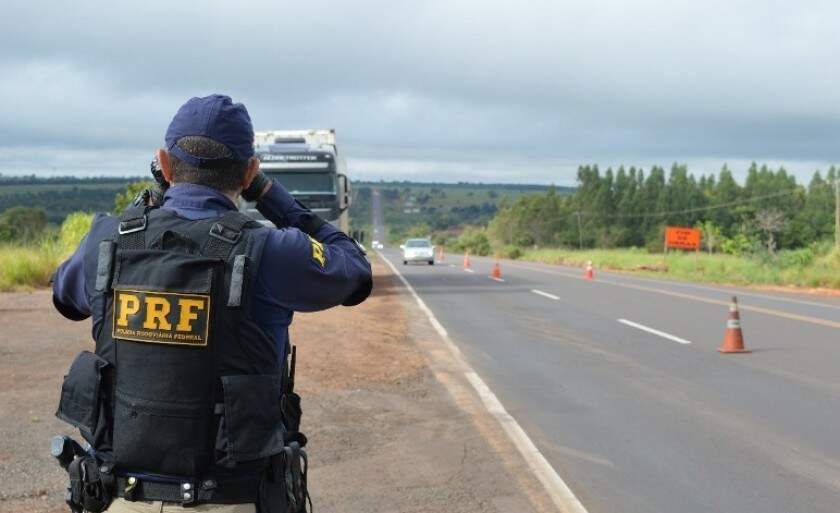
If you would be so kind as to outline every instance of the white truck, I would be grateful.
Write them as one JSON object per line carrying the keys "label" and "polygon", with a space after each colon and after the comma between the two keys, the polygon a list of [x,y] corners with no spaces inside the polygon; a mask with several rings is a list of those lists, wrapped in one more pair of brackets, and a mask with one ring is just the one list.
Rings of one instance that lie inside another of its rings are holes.
{"label": "white truck", "polygon": [[[349,216],[348,211],[351,200],[349,179],[346,174],[346,162],[338,152],[334,129],[309,129],[305,130],[276,130],[255,132],[255,154],[260,160],[260,170],[270,178],[279,182],[299,201],[318,215],[346,233],[349,233]],[[262,223],[269,224],[267,220],[258,212],[253,202],[242,201],[239,209]]]}

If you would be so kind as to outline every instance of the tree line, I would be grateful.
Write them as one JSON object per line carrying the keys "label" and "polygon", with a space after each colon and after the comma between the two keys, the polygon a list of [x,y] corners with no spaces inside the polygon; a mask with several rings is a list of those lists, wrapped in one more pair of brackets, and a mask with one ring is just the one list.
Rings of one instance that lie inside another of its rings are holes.
{"label": "tree line", "polygon": [[555,190],[521,197],[515,202],[502,208],[489,224],[487,233],[497,243],[522,247],[555,246],[592,248],[645,247],[652,250],[662,250],[664,226],[669,225],[699,227],[703,230],[705,249],[737,254],[765,250],[801,248],[834,236],[835,183],[840,173],[832,166],[825,175],[816,171],[807,186],[798,184],[794,176],[781,167],[774,170],[754,163],[749,168],[743,186],[736,181],[730,169],[725,164],[718,174],[694,176],[685,165],[674,164],[667,173],[663,167],[654,166],[648,171],[635,167],[600,170],[597,165],[580,166],[577,173],[578,186],[574,193],[564,195]]}
{"label": "tree line", "polygon": [[[16,244],[29,245],[41,242],[46,238],[55,235],[56,227],[65,223],[66,219],[82,212],[121,212],[140,191],[154,185],[149,181],[137,181],[125,185],[124,179],[114,182],[102,180],[108,187],[88,189],[74,186],[66,190],[51,190],[45,186],[34,192],[22,192],[8,193],[0,195],[0,244]],[[56,182],[60,179],[41,180],[37,178],[34,185],[42,186],[49,181]],[[100,181],[92,180],[98,185]]]}
{"label": "tree line", "polygon": [[0,173],[0,214],[16,206],[42,208],[46,213],[48,223],[56,225],[61,224],[70,213],[82,210],[91,211],[108,211],[113,207],[115,194],[124,190],[127,184],[141,180],[137,178],[117,177],[93,177],[89,178],[69,177],[4,176]]}

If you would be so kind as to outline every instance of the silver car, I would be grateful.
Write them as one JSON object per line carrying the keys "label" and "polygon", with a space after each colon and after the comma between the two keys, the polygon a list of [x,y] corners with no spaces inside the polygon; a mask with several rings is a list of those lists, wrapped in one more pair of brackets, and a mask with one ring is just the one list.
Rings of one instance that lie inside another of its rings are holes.
{"label": "silver car", "polygon": [[410,262],[426,262],[430,265],[434,265],[434,248],[429,239],[408,239],[404,244],[400,246],[403,252],[403,264],[406,265]]}

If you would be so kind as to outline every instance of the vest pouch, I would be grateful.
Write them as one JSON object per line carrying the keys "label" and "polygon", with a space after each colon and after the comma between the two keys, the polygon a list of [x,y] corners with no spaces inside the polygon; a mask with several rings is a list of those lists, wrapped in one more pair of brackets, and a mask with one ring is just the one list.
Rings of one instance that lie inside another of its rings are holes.
{"label": "vest pouch", "polygon": [[195,476],[201,474],[210,464],[208,450],[208,426],[212,419],[212,411],[204,404],[191,404],[135,398],[117,390],[115,398],[114,421],[115,425],[114,450],[120,468],[178,476]]}
{"label": "vest pouch", "polygon": [[83,436],[93,447],[101,449],[109,435],[108,408],[103,406],[108,403],[108,377],[107,370],[111,367],[107,361],[95,354],[88,351],[82,351],[76,357],[63,381],[60,399],[56,415],[60,419],[78,428]]}
{"label": "vest pouch", "polygon": [[223,420],[219,429],[223,431],[218,438],[224,445],[216,449],[234,462],[242,462],[259,459],[274,455],[283,451],[284,445],[281,405],[281,388],[279,375],[234,375],[221,377],[224,394]]}
{"label": "vest pouch", "polygon": [[207,471],[213,459],[214,412],[216,352],[223,341],[213,336],[211,313],[218,304],[214,279],[223,264],[220,260],[187,254],[155,250],[119,250],[113,287],[113,314],[110,323],[116,350],[116,373],[113,447],[117,467],[128,471],[194,477]]}

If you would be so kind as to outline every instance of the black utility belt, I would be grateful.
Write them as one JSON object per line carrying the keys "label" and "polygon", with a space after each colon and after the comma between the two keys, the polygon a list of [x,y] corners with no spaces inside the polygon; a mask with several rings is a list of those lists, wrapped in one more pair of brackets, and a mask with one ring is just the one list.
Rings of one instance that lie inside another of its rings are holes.
{"label": "black utility belt", "polygon": [[152,481],[134,477],[116,477],[116,496],[131,501],[162,501],[179,503],[186,506],[206,503],[223,504],[241,504],[258,502],[260,477],[256,476],[249,479],[238,479],[234,481],[217,482],[213,479],[207,479],[196,481],[186,480],[179,483]]}

